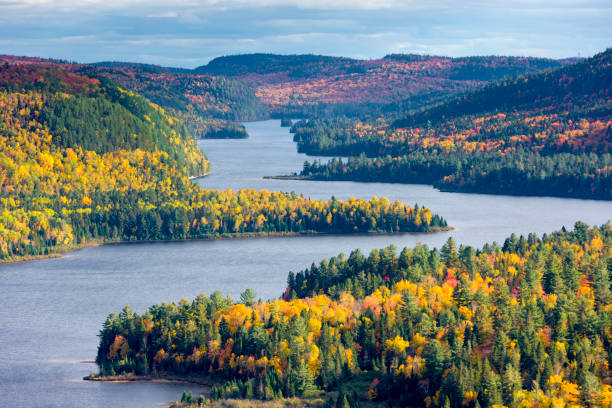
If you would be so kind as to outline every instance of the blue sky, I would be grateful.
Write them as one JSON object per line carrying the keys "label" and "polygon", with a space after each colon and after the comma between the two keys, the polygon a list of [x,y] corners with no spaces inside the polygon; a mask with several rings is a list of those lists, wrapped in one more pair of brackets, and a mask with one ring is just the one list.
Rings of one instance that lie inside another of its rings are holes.
{"label": "blue sky", "polygon": [[612,45],[612,0],[569,1],[565,0],[369,0],[233,0],[169,0],[164,1],[114,0],[0,0],[0,53],[58,58],[82,62],[109,60],[134,61],[173,66],[194,67],[204,64],[216,56],[240,53],[267,52],[288,54],[309,53],[366,58],[377,58],[389,53],[419,53],[454,56],[477,55],[526,55],[558,58],[578,55],[589,56]]}

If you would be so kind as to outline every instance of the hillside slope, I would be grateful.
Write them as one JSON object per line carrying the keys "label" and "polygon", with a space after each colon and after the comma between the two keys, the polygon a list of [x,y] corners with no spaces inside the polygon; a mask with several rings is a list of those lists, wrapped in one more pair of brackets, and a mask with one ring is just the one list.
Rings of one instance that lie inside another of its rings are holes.
{"label": "hillside slope", "polygon": [[442,100],[449,95],[471,89],[492,80],[561,66],[572,61],[559,61],[546,59],[515,57],[476,57],[456,58],[410,55],[390,55],[380,59],[367,60],[311,55],[248,54],[216,58],[206,65],[195,69],[194,72],[228,76],[241,81],[254,88],[258,97],[277,115],[284,114],[327,116],[331,114],[369,114],[374,109],[384,109],[384,105],[394,102],[402,102],[395,108],[407,109]]}
{"label": "hillside slope", "polygon": [[413,208],[386,200],[315,201],[293,194],[249,190],[233,191],[203,190],[190,181],[188,177],[206,174],[208,162],[182,122],[140,95],[122,89],[103,76],[88,76],[53,64],[38,64],[0,65],[0,262],[23,259],[95,242],[208,238],[224,235],[287,234],[310,232],[343,233],[377,231],[431,231],[447,227],[445,221],[425,208]]}
{"label": "hillside slope", "polygon": [[146,97],[183,121],[191,133],[198,138],[216,137],[221,138],[241,138],[248,137],[244,127],[237,122],[247,120],[266,119],[269,115],[267,108],[262,104],[251,89],[240,82],[225,77],[192,74],[192,70],[126,62],[103,62],[91,64],[80,64],[57,60],[0,55],[0,64],[5,63],[11,65],[37,65],[50,67],[55,66],[85,75],[98,77],[103,76],[110,79],[126,89],[133,91]]}
{"label": "hillside slope", "polygon": [[95,74],[106,76],[126,88],[141,94],[183,120],[193,135],[198,138],[217,137],[247,137],[243,126],[236,122],[240,121],[264,119],[268,118],[268,110],[259,100],[251,89],[240,82],[222,76],[202,75],[195,75],[189,71],[136,64],[122,63],[96,64]]}
{"label": "hillside slope", "polygon": [[315,177],[403,182],[427,182],[448,190],[496,193],[570,196],[588,198],[612,199],[611,169],[612,131],[612,50],[608,50],[585,61],[555,70],[500,81],[430,108],[423,109],[396,121],[361,122],[353,120],[324,120],[303,122],[293,127],[300,151],[312,154],[366,156],[346,163],[335,161],[326,166],[308,166],[304,172]]}
{"label": "hillside slope", "polygon": [[443,103],[438,106],[415,113],[394,123],[395,128],[423,124],[429,121],[434,123],[467,115],[483,115],[494,112],[532,111],[539,108],[543,112],[567,114],[585,109],[592,112],[593,116],[606,114],[612,91],[612,48],[584,61],[554,70],[510,78],[484,86],[479,89]]}

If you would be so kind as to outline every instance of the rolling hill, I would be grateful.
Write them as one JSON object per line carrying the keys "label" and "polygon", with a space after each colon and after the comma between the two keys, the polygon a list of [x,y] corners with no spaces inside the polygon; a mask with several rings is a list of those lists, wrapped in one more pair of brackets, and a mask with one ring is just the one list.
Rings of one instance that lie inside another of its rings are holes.
{"label": "rolling hill", "polygon": [[456,58],[414,55],[389,55],[383,58],[371,60],[358,60],[349,58],[309,55],[246,54],[222,57],[211,60],[207,65],[196,68],[194,72],[203,74],[224,75],[239,80],[252,87],[259,98],[275,115],[328,116],[335,114],[369,114],[374,109],[382,109],[384,105],[395,102],[401,102],[401,107],[407,109],[442,100],[450,95],[472,89],[489,81],[542,70],[556,68],[574,61],[516,57],[499,57],[495,56]]}
{"label": "rolling hill", "polygon": [[190,181],[190,176],[205,175],[210,165],[182,121],[142,96],[122,88],[103,75],[88,75],[58,63],[0,65],[0,263],[40,256],[93,243],[144,240],[161,240],[323,232],[343,233],[377,231],[429,231],[446,228],[446,222],[426,208],[413,208],[386,200],[317,201],[293,194],[251,190],[225,191],[205,190]]}
{"label": "rolling hill", "polygon": [[607,50],[587,60],[554,70],[524,75],[496,82],[434,106],[416,111],[401,119],[390,122],[384,118],[377,121],[363,122],[352,120],[317,120],[299,123],[293,128],[300,150],[312,154],[366,156],[346,163],[335,161],[326,166],[309,166],[304,172],[314,177],[406,182],[427,182],[443,189],[489,193],[552,195],[612,199],[611,183],[612,115],[612,50]]}
{"label": "rolling hill", "polygon": [[[98,63],[93,73],[108,77],[122,86],[145,96],[184,121],[192,134],[197,138],[218,137],[247,137],[244,127],[236,122],[248,120],[266,119],[269,114],[267,109],[259,100],[251,89],[240,82],[221,76],[194,74],[187,70],[128,63]],[[86,71],[92,68],[85,67],[80,70]]]}
{"label": "rolling hill", "polygon": [[169,112],[184,121],[191,134],[198,138],[216,137],[243,138],[248,136],[243,126],[237,122],[245,120],[266,119],[269,115],[267,108],[259,101],[250,88],[237,81],[224,77],[205,75],[195,75],[189,70],[126,62],[103,62],[92,64],[81,64],[58,60],[0,55],[0,64],[54,66],[91,76],[103,76],[112,80],[124,88],[143,95]]}

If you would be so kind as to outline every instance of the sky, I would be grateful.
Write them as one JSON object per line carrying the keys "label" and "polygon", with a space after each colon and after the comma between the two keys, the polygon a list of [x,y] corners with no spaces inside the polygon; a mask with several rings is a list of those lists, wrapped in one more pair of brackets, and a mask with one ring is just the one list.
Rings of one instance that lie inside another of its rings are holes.
{"label": "sky", "polygon": [[114,61],[130,61],[190,68],[203,65],[216,56],[258,52],[289,54],[309,53],[351,57],[364,59],[379,58],[390,53],[410,53],[452,56],[483,55],[516,55],[558,58],[578,56],[590,56],[612,46],[612,0],[344,0],[175,0],[0,0],[0,54],[21,55],[64,59],[77,62]]}

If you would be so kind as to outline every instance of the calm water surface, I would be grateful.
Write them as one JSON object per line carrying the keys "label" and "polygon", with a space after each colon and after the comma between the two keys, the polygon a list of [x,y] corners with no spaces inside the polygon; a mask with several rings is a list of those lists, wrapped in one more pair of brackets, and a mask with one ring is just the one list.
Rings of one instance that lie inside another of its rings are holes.
{"label": "calm water surface", "polygon": [[213,164],[211,174],[197,181],[205,188],[250,188],[298,192],[314,199],[382,196],[427,206],[444,217],[457,230],[443,233],[364,236],[325,236],[114,245],[76,251],[58,259],[0,266],[0,407],[154,407],[179,398],[184,389],[200,392],[197,387],[181,384],[117,384],[85,382],[79,379],[97,369],[94,364],[82,362],[95,359],[99,330],[106,316],[128,304],[138,312],[155,303],[193,297],[202,292],[210,293],[217,289],[236,298],[246,287],[253,287],[262,298],[276,297],[283,291],[288,270],[300,270],[323,258],[360,248],[363,252],[393,244],[399,248],[420,242],[439,247],[451,234],[459,242],[478,246],[494,241],[502,242],[510,233],[549,232],[572,224],[579,219],[591,224],[601,224],[612,217],[612,202],[548,198],[493,196],[437,192],[431,186],[369,183],[264,180],[261,176],[284,174],[300,170],[306,157],[297,153],[286,128],[280,128],[278,121],[246,123],[251,138],[246,140],[212,140],[199,142]]}

